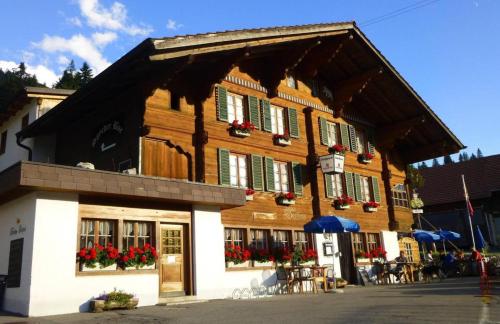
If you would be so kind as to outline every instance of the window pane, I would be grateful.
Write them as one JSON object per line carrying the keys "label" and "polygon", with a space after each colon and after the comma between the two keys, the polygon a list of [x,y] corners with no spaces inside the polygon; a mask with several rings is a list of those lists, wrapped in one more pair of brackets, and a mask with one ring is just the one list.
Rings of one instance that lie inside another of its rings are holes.
{"label": "window pane", "polygon": [[243,237],[244,239],[243,229],[226,228],[224,231],[225,233],[225,245],[232,245],[244,247],[244,242]]}
{"label": "window pane", "polygon": [[280,134],[284,134],[284,118],[283,109],[279,108],[278,107],[276,111],[277,117],[277,133]]}
{"label": "window pane", "polygon": [[232,154],[231,153],[229,157],[230,163],[230,185],[233,186],[238,186],[238,173],[237,156]]}
{"label": "window pane", "polygon": [[250,231],[251,235],[251,240],[252,248],[258,249],[262,249],[267,250],[268,248],[268,230],[257,230],[253,229]]}
{"label": "window pane", "polygon": [[241,124],[244,120],[243,107],[243,104],[242,97],[235,97],[236,114],[236,118]]}
{"label": "window pane", "polygon": [[287,164],[285,163],[280,163],[280,167],[281,191],[284,192],[288,192],[289,190],[288,181],[288,177]]}
{"label": "window pane", "polygon": [[281,192],[280,174],[279,162],[274,162],[273,165],[274,175],[275,189],[277,192]]}
{"label": "window pane", "polygon": [[366,142],[364,134],[362,131],[356,130],[356,138],[358,149],[358,153],[364,153],[365,151]]}
{"label": "window pane", "polygon": [[278,230],[274,230],[276,231],[273,231],[273,246],[276,247],[285,247],[289,248],[289,241],[290,243],[289,235],[289,231]]}
{"label": "window pane", "polygon": [[232,123],[235,119],[236,121],[235,107],[234,102],[234,98],[232,95],[228,94],[227,97],[228,115],[228,122]]}
{"label": "window pane", "polygon": [[336,125],[333,123],[327,122],[327,129],[328,139],[327,137],[328,146],[332,146],[336,144],[337,142],[336,129]]}
{"label": "window pane", "polygon": [[277,129],[276,112],[276,107],[272,106],[270,107],[271,119],[271,124],[272,132],[273,134],[277,134]]}
{"label": "window pane", "polygon": [[247,186],[247,174],[246,157],[244,156],[238,156],[239,176],[239,186],[242,187],[246,188]]}

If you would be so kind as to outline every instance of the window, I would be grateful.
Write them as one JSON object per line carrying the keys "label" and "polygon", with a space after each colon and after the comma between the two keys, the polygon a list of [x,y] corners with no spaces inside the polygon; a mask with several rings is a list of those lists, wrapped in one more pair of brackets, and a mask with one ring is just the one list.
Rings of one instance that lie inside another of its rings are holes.
{"label": "window", "polygon": [[227,100],[228,118],[228,122],[231,123],[235,120],[238,120],[239,123],[242,123],[244,120],[244,113],[243,98],[242,96],[227,92]]}
{"label": "window", "polygon": [[285,131],[284,110],[283,108],[272,105],[270,106],[271,124],[271,129],[273,134],[284,134]]}
{"label": "window", "polygon": [[225,234],[224,242],[226,246],[231,245],[243,247],[245,246],[244,241],[244,231],[243,229],[231,228],[225,228],[224,232]]}
{"label": "window", "polygon": [[370,190],[369,181],[368,177],[360,176],[360,180],[361,188],[360,187],[361,195],[361,200],[365,202],[371,201],[371,197]]}
{"label": "window", "polygon": [[171,92],[170,95],[170,105],[172,110],[176,110],[179,111],[180,109],[180,97],[178,94]]}
{"label": "window", "polygon": [[21,123],[21,129],[22,129],[26,128],[29,124],[29,114],[25,114],[27,115],[23,116]]}
{"label": "window", "polygon": [[276,192],[289,192],[288,164],[285,162],[274,161],[273,164],[274,175],[275,189]]}
{"label": "window", "polygon": [[273,233],[273,247],[285,247],[290,248],[290,232],[285,230],[274,230]]}
{"label": "window", "polygon": [[310,234],[306,233],[303,231],[294,231],[294,242],[296,246],[300,246],[302,250],[302,251],[306,251],[308,249],[312,248],[312,242]]}
{"label": "window", "polygon": [[337,134],[336,125],[335,123],[327,122],[326,121],[327,131],[327,145],[330,147],[336,144],[337,144]]}
{"label": "window", "polygon": [[375,233],[367,233],[367,245],[368,251],[370,251],[374,250],[379,247],[379,234]]}
{"label": "window", "polygon": [[95,220],[81,219],[80,244],[80,248],[91,248],[97,243],[105,247],[110,242],[114,247],[115,245],[116,222],[111,220]]}
{"label": "window", "polygon": [[297,82],[294,76],[292,75],[287,75],[286,78],[287,86],[291,88],[295,89],[299,88],[297,86]]}
{"label": "window", "polygon": [[408,262],[414,262],[413,249],[413,247],[411,243],[405,242],[404,244],[404,248],[405,254],[408,260]]}
{"label": "window", "polygon": [[245,155],[239,155],[231,153],[229,156],[230,170],[230,185],[236,187],[246,188],[248,186],[247,163],[247,159]]}
{"label": "window", "polygon": [[153,245],[153,224],[148,222],[139,222],[123,221],[123,249],[128,249],[130,246],[135,247],[143,247],[147,243]]}
{"label": "window", "polygon": [[7,139],[7,131],[5,131],[1,134],[0,145],[0,155],[5,153],[6,149]]}
{"label": "window", "polygon": [[366,252],[365,250],[363,236],[364,236],[363,233],[352,233],[352,236],[354,251],[355,254],[364,251],[362,252]]}
{"label": "window", "polygon": [[340,197],[343,195],[344,191],[343,183],[342,174],[327,174],[326,176],[331,178],[332,188],[332,193],[331,197],[335,198]]}
{"label": "window", "polygon": [[360,130],[356,129],[356,136],[357,152],[361,154],[365,153],[366,149],[366,137],[364,132]]}
{"label": "window", "polygon": [[261,249],[268,250],[269,248],[268,240],[269,236],[269,231],[267,230],[253,229],[250,230],[251,242],[251,247],[259,250]]}
{"label": "window", "polygon": [[395,206],[405,207],[408,208],[409,206],[408,197],[407,193],[406,188],[403,184],[396,184],[392,189],[392,197],[394,205]]}

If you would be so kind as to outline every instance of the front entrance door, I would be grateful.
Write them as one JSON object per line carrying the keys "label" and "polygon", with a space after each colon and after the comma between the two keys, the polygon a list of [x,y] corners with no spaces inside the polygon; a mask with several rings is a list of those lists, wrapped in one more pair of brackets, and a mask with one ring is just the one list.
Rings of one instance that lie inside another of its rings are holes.
{"label": "front entrance door", "polygon": [[185,247],[184,236],[184,230],[182,225],[170,224],[161,225],[161,267],[160,288],[160,292],[175,295],[185,295],[185,276],[184,251]]}
{"label": "front entrance door", "polygon": [[357,283],[357,275],[356,270],[353,263],[353,258],[351,238],[351,233],[338,233],[338,238],[339,250],[341,253],[340,260],[340,264],[341,268],[342,278],[346,280],[350,283],[353,284]]}

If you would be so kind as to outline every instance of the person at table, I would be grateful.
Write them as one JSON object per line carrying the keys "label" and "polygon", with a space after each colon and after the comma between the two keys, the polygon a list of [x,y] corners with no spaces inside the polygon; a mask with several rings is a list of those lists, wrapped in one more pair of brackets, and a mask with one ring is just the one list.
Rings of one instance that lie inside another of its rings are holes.
{"label": "person at table", "polygon": [[432,263],[434,261],[433,259],[432,252],[430,251],[428,251],[425,257],[425,259],[428,263]]}
{"label": "person at table", "polygon": [[399,282],[401,279],[401,275],[405,275],[406,281],[408,281],[405,273],[403,270],[404,266],[408,263],[408,260],[406,256],[404,251],[400,251],[400,255],[399,256],[395,258],[396,266],[392,271],[389,271],[394,275]]}
{"label": "person at table", "polygon": [[449,275],[450,274],[456,274],[458,270],[457,264],[456,260],[457,261],[454,250],[452,250],[448,252],[444,259],[444,270],[445,274]]}

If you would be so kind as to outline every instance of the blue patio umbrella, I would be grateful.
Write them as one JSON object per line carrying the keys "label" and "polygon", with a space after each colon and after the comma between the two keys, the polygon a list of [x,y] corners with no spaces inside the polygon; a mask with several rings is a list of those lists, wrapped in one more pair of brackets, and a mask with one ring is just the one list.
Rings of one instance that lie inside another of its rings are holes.
{"label": "blue patio umbrella", "polygon": [[446,253],[445,240],[450,240],[448,241],[460,239],[461,235],[458,233],[452,231],[446,230],[441,230],[441,229],[437,231],[434,231],[434,234],[438,235],[441,238],[443,245],[444,252]]}
{"label": "blue patio umbrella", "polygon": [[421,230],[415,230],[413,233],[414,238],[419,242],[426,242],[430,243],[434,242],[442,240],[441,239],[441,237],[433,232],[429,231]]}
{"label": "blue patio umbrella", "polygon": [[[314,219],[304,225],[304,231],[311,233],[327,233],[334,234],[332,233],[353,232],[359,232],[360,228],[359,224],[354,221],[338,216],[331,215],[329,216],[322,216]],[[334,291],[336,289],[335,274],[334,268],[335,260],[335,253],[333,247],[333,235],[332,238],[332,255],[333,261],[332,265],[333,287]]]}
{"label": "blue patio umbrella", "polygon": [[476,249],[480,250],[484,248],[486,246],[486,242],[484,238],[480,229],[479,225],[476,226],[475,236],[476,240],[475,241]]}

